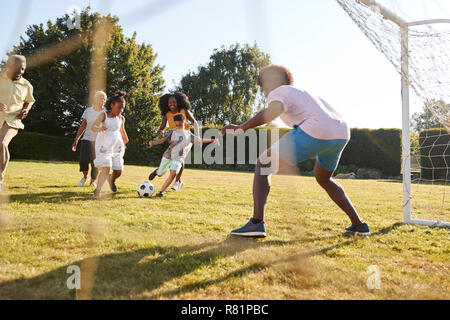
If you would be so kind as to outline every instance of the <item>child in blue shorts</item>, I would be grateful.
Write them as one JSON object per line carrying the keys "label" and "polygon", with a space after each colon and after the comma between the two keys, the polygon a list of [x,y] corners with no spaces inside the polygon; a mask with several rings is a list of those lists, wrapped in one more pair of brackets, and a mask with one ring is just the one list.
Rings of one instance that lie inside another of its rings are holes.
{"label": "child in blue shorts", "polygon": [[169,141],[170,145],[163,155],[159,167],[149,175],[149,180],[153,180],[157,176],[161,177],[170,169],[169,177],[166,180],[156,196],[163,197],[163,193],[173,181],[183,165],[185,158],[189,152],[194,142],[205,143],[216,142],[214,143],[219,144],[218,139],[202,139],[196,136],[184,127],[185,118],[184,114],[178,114],[174,116],[174,120],[176,129],[169,130],[163,137],[162,139],[149,141],[150,147]]}
{"label": "child in blue shorts", "polygon": [[298,163],[311,158],[316,158],[314,174],[317,181],[330,197],[350,218],[352,225],[346,228],[346,231],[366,235],[370,234],[368,225],[362,221],[342,187],[332,177],[333,173],[337,166],[343,150],[350,138],[350,131],[343,117],[324,100],[292,86],[293,78],[289,70],[281,66],[271,65],[261,69],[258,81],[267,99],[268,107],[240,126],[234,125],[225,126],[220,134],[232,133],[237,134],[272,121],[278,117],[293,130],[284,136],[261,155],[256,165],[253,186],[253,195],[254,205],[253,218],[243,227],[233,230],[230,234],[248,237],[266,237],[266,230],[264,220],[265,207],[270,188],[270,174],[288,170],[295,172]]}

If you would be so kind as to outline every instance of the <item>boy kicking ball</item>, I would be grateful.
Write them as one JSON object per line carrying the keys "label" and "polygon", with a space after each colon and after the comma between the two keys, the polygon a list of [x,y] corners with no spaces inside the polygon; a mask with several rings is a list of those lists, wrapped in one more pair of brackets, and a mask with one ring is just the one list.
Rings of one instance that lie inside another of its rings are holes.
{"label": "boy kicking ball", "polygon": [[186,156],[189,152],[194,142],[205,143],[216,142],[214,143],[219,144],[218,139],[202,139],[196,136],[189,131],[184,129],[185,116],[182,114],[177,114],[174,119],[176,129],[169,130],[162,139],[149,141],[149,146],[151,147],[169,141],[170,145],[163,155],[159,167],[149,175],[149,180],[153,180],[157,176],[161,177],[170,169],[169,177],[166,180],[156,196],[160,198],[164,196],[163,192],[169,187],[182,167]]}

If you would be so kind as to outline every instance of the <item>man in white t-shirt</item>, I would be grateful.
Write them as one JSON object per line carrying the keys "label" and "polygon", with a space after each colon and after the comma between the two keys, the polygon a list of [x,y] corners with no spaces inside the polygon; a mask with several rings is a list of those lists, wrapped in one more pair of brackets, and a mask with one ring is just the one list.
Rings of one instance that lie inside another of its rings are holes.
{"label": "man in white t-shirt", "polygon": [[264,220],[265,206],[270,189],[270,175],[281,170],[297,171],[297,164],[311,158],[316,158],[314,173],[317,181],[325,190],[333,201],[348,215],[352,224],[346,231],[366,235],[370,234],[368,225],[362,221],[342,187],[332,179],[333,172],[337,167],[342,152],[350,138],[350,131],[342,116],[324,100],[292,86],[293,82],[292,74],[285,67],[273,65],[260,69],[259,83],[267,99],[268,107],[240,126],[228,125],[222,129],[222,134],[231,133],[237,134],[272,121],[278,117],[288,126],[294,128],[262,154],[258,160],[255,170],[253,189],[254,209],[253,218],[244,226],[231,232],[234,235],[250,237],[266,237],[266,230]]}
{"label": "man in white t-shirt", "polygon": [[103,112],[107,96],[103,91],[97,91],[94,96],[94,100],[92,106],[85,109],[82,116],[82,122],[78,130],[71,149],[75,152],[79,140],[81,136],[80,158],[79,161],[80,170],[83,174],[82,179],[78,182],[77,186],[82,186],[88,181],[89,164],[91,164],[91,177],[90,186],[96,187],[95,181],[98,175],[98,171],[94,164],[95,154],[95,144],[97,133],[91,130],[93,124],[101,112]]}

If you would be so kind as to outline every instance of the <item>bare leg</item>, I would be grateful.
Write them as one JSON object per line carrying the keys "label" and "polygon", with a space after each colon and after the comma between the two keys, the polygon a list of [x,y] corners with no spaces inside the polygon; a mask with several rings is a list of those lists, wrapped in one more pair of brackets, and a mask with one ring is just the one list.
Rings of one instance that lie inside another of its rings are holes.
{"label": "bare leg", "polygon": [[0,189],[4,180],[5,172],[10,159],[10,154],[8,148],[8,146],[11,140],[17,135],[18,131],[18,129],[13,128],[9,126],[5,121],[0,131]]}
{"label": "bare leg", "polygon": [[99,196],[103,185],[108,177],[109,177],[109,173],[110,169],[109,167],[103,167],[100,169],[100,173],[98,177],[98,183],[96,189],[95,189],[97,196]]}
{"label": "bare leg", "polygon": [[94,183],[98,175],[98,170],[94,165],[92,161],[91,166],[91,177],[90,184]]}
{"label": "bare leg", "polygon": [[111,181],[113,182],[122,175],[122,170],[113,170],[112,174],[111,175]]}
{"label": "bare leg", "polygon": [[176,171],[174,170],[170,170],[169,176],[164,183],[159,192],[161,193],[165,191],[173,181],[175,179],[176,175]]}
{"label": "bare leg", "polygon": [[[270,191],[271,181],[271,174],[269,174],[271,165],[272,165],[271,157],[272,151],[269,149],[260,157],[264,159],[259,159],[256,165],[255,170],[253,185],[253,198],[254,206],[253,219],[256,219],[264,221],[265,207],[267,200],[268,195]],[[293,173],[298,172],[298,169],[281,160],[277,159],[278,161],[278,168],[274,168],[273,173]],[[268,164],[262,164],[262,162],[266,163]]]}
{"label": "bare leg", "polygon": [[183,161],[182,166],[180,170],[176,177],[176,181],[179,182],[181,182],[181,178],[184,168],[184,163]]}
{"label": "bare leg", "polygon": [[351,221],[352,225],[359,225],[363,223],[341,185],[337,182],[331,178],[333,173],[322,168],[316,160],[314,173],[316,180],[319,184],[328,194],[333,201],[347,214]]}

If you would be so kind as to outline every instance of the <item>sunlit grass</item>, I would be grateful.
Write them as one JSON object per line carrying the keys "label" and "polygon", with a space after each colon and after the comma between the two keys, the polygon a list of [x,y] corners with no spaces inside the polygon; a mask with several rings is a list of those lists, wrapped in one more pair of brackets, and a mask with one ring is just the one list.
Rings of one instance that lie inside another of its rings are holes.
{"label": "sunlit grass", "polygon": [[[66,288],[67,266],[75,264],[80,266],[87,258],[98,257],[91,297],[95,299],[449,299],[450,229],[402,225],[402,184],[397,182],[370,180],[340,180],[359,212],[370,225],[373,236],[365,238],[343,234],[350,221],[328,198],[312,177],[274,176],[267,209],[268,238],[260,240],[229,238],[230,230],[241,226],[251,217],[252,209],[251,187],[253,174],[217,171],[184,170],[185,187],[177,192],[167,192],[167,198],[138,198],[136,186],[147,179],[150,167],[127,166],[123,176],[117,181],[119,192],[109,200],[97,201],[92,199],[92,187],[75,187],[80,177],[77,164],[11,161],[6,178],[10,190],[2,198],[0,246],[0,299],[74,299],[74,292]],[[418,192],[431,199],[426,205],[419,205],[432,216],[436,213],[449,218],[449,206],[436,191],[435,186],[423,185]],[[377,265],[381,272],[381,290],[369,290],[366,285],[369,265]],[[96,225],[98,233],[93,244],[89,240],[89,227]],[[157,189],[162,185],[164,178],[153,181]]]}

